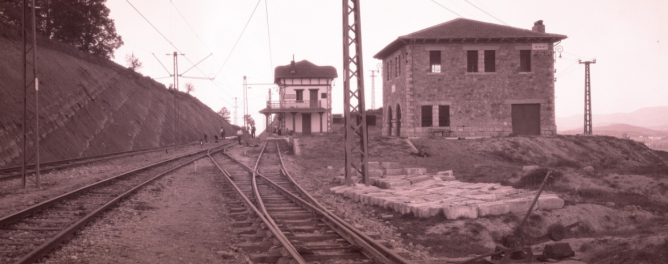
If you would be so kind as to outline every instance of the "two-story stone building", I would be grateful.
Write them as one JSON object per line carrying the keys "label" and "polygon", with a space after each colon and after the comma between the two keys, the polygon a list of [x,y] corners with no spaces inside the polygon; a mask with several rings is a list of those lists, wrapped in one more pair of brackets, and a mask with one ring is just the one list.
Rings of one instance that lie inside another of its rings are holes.
{"label": "two-story stone building", "polygon": [[313,133],[321,133],[329,131],[331,126],[332,84],[334,79],[337,78],[337,70],[332,66],[318,66],[306,60],[296,62],[292,61],[289,65],[275,67],[274,81],[279,87],[279,101],[268,101],[266,108],[259,112],[268,116],[272,114],[278,114],[280,122],[279,123],[282,130],[286,132],[291,131],[301,134],[306,135]]}
{"label": "two-story stone building", "polygon": [[384,48],[373,57],[383,61],[383,134],[394,136],[425,136],[434,134],[463,137],[509,135],[556,135],[555,113],[554,64],[553,46],[568,36],[546,33],[542,21],[537,21],[531,30],[523,29],[466,19],[459,18],[399,37]]}

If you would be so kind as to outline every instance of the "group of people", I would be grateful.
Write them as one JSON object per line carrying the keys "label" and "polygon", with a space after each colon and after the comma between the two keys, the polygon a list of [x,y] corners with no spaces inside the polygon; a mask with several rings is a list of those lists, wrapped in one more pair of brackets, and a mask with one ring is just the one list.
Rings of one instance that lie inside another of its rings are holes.
{"label": "group of people", "polygon": [[[226,132],[223,126],[221,126],[220,129],[220,139],[223,140],[226,138]],[[241,139],[243,135],[242,129],[238,129],[236,133],[238,139],[238,143],[241,144]],[[208,143],[208,136],[205,132],[205,134],[203,134],[203,139],[200,140],[200,146],[203,146],[204,143]],[[252,125],[250,128],[250,134],[252,138],[255,138],[255,134],[256,128]],[[218,135],[214,135],[214,139],[217,144],[218,141]]]}

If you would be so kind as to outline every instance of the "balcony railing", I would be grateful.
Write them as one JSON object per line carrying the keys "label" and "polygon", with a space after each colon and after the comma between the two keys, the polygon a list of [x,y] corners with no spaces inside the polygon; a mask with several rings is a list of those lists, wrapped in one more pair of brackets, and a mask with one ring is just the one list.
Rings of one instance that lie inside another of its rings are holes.
{"label": "balcony railing", "polygon": [[288,101],[267,101],[267,108],[277,109],[294,108],[321,108],[322,106],[321,101],[319,100],[290,100]]}

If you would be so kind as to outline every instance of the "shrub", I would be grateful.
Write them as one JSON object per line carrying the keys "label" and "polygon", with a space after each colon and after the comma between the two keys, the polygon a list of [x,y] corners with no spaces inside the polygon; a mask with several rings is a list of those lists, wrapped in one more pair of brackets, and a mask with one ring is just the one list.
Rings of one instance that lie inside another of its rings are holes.
{"label": "shrub", "polygon": [[[546,168],[539,168],[520,178],[520,180],[515,183],[512,187],[519,188],[538,188],[541,184],[550,169]],[[563,176],[562,172],[556,170],[552,170],[551,176],[548,180],[546,184],[551,186],[555,181],[559,179]]]}

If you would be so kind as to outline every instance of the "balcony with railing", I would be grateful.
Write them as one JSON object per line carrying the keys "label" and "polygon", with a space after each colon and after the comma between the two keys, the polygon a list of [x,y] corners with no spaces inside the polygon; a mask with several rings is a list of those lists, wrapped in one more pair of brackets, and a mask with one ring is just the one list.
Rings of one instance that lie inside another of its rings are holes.
{"label": "balcony with railing", "polygon": [[266,108],[259,112],[263,113],[290,112],[310,112],[322,110],[326,110],[323,106],[323,102],[320,100],[284,100],[280,101],[267,101]]}

